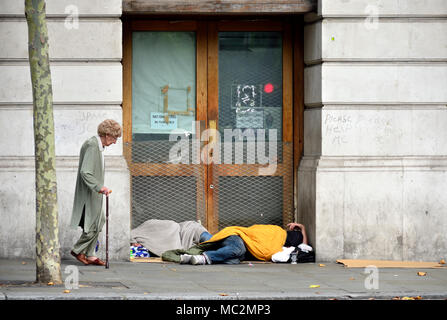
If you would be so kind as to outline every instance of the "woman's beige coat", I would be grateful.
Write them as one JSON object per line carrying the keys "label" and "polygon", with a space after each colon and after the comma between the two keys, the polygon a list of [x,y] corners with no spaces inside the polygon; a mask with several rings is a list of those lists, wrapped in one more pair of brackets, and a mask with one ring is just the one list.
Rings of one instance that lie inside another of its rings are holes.
{"label": "woman's beige coat", "polygon": [[92,231],[101,231],[105,220],[103,217],[103,194],[98,193],[104,185],[104,171],[101,152],[99,146],[97,137],[93,136],[84,143],[81,148],[74,200],[72,215],[70,224],[73,228],[79,226],[82,216],[83,209],[85,205],[85,213],[83,229],[85,233]]}

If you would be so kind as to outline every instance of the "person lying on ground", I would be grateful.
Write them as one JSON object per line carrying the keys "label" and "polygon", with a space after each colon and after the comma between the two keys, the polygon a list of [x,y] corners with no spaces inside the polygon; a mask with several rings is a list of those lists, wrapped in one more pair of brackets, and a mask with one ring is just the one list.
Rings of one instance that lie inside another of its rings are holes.
{"label": "person lying on ground", "polygon": [[237,264],[246,259],[255,260],[270,261],[275,253],[282,251],[284,246],[291,246],[296,247],[304,242],[307,246],[307,237],[304,225],[297,223],[291,223],[287,225],[288,231],[276,225],[254,225],[250,227],[231,226],[225,228],[211,237],[208,241],[201,243],[186,250],[170,250],[162,254],[162,260],[188,264],[200,265],[209,264]]}
{"label": "person lying on ground", "polygon": [[171,220],[148,219],[137,227],[131,230],[130,245],[136,247],[144,247],[154,256],[161,256],[163,252],[175,249],[187,249],[196,244],[206,241],[211,238],[211,233],[199,223],[195,221],[186,221],[178,223]]}

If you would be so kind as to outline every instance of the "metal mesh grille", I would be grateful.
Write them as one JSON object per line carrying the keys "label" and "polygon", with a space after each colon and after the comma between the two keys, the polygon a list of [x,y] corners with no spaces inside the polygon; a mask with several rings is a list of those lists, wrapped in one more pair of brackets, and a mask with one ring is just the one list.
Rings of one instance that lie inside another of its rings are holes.
{"label": "metal mesh grille", "polygon": [[218,181],[219,191],[219,199],[217,204],[219,216],[219,230],[229,225],[246,226],[250,226],[254,224],[269,224],[282,225],[283,199],[282,201],[283,181],[282,177],[274,176],[247,177],[220,176]]}
{"label": "metal mesh grille", "polygon": [[162,219],[173,220],[179,222],[187,220],[197,220],[197,198],[196,191],[197,177],[191,176],[165,177],[161,176],[134,176],[132,179],[132,189],[133,199],[132,203],[133,217],[132,222],[134,228],[148,219]]}
{"label": "metal mesh grille", "polygon": [[218,228],[219,230],[227,226],[235,225],[248,227],[254,224],[272,224],[284,226],[288,223],[293,221],[293,168],[292,164],[293,160],[293,149],[291,143],[278,144],[278,155],[279,159],[275,170],[268,175],[259,175],[259,168],[266,168],[267,165],[250,165],[244,164],[240,165],[214,164],[212,173],[214,185],[213,198],[214,196],[213,207],[214,214],[218,219]]}
{"label": "metal mesh grille", "polygon": [[213,199],[211,208],[213,212],[216,231],[230,225],[249,226],[255,224],[272,224],[284,226],[293,220],[293,186],[292,143],[284,143],[278,144],[278,161],[276,170],[266,175],[259,175],[259,169],[268,166],[257,164],[246,164],[247,156],[243,157],[245,164],[214,164],[207,166],[203,164],[169,164],[169,150],[173,142],[165,141],[136,141],[124,144],[125,154],[132,178],[131,182],[132,200],[132,229],[149,219],[160,219],[173,220],[179,222],[189,220],[200,220],[206,227],[207,191],[210,186],[205,185],[208,170],[213,173],[208,177],[213,185]]}
{"label": "metal mesh grille", "polygon": [[[275,128],[282,133],[282,36],[280,32],[219,32],[219,130],[223,136],[223,130],[227,128]],[[272,92],[266,93],[263,87],[267,84],[272,85]],[[264,119],[260,122],[252,119]],[[259,116],[249,116],[250,114]]]}
{"label": "metal mesh grille", "polygon": [[204,184],[206,171],[206,166],[199,164],[169,164],[169,151],[174,142],[164,140],[157,141],[141,141],[124,144],[125,153],[132,179],[131,183],[132,203],[132,229],[149,219],[172,220],[178,222],[192,220],[205,222],[206,203],[205,198],[205,188]]}

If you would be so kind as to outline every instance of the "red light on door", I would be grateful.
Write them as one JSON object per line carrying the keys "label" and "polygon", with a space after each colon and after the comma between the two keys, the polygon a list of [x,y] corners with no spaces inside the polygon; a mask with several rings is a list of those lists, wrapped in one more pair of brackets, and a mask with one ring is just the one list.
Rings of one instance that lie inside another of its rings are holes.
{"label": "red light on door", "polygon": [[264,88],[264,92],[267,93],[272,93],[274,89],[274,86],[270,83],[266,83],[268,84],[265,84]]}

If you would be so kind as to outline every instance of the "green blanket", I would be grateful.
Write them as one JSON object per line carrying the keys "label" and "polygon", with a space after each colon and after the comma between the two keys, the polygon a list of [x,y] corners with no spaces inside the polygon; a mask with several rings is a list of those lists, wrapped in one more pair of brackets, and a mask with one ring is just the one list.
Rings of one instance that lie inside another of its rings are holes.
{"label": "green blanket", "polygon": [[205,242],[198,244],[186,250],[182,249],[177,249],[165,251],[161,256],[163,261],[168,261],[173,262],[180,263],[180,256],[184,254],[195,255],[199,255],[203,253],[204,251],[211,250],[218,247],[218,245],[217,247],[218,242]]}

